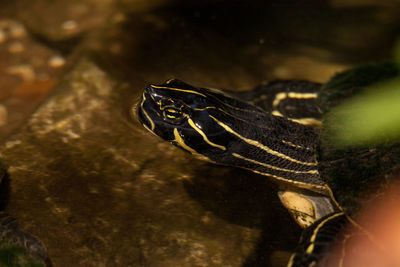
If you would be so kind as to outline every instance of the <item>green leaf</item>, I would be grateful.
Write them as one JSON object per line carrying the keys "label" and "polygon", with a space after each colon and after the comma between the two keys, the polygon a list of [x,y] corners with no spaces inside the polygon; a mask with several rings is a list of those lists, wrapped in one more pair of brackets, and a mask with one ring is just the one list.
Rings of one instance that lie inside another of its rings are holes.
{"label": "green leaf", "polygon": [[340,146],[377,144],[382,143],[392,142],[400,139],[400,77],[390,81],[371,86],[364,94],[352,98],[346,101],[342,104],[332,109],[327,115],[324,123],[329,136],[332,141]]}

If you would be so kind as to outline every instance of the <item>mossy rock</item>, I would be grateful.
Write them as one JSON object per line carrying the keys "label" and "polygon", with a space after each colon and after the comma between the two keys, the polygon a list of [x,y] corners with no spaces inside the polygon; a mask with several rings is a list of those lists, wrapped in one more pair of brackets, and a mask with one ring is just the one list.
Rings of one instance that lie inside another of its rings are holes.
{"label": "mossy rock", "polygon": [[18,267],[22,266],[27,267],[44,267],[45,265],[41,263],[28,254],[25,248],[18,246],[14,245],[10,245],[9,242],[5,241],[0,241],[0,267]]}

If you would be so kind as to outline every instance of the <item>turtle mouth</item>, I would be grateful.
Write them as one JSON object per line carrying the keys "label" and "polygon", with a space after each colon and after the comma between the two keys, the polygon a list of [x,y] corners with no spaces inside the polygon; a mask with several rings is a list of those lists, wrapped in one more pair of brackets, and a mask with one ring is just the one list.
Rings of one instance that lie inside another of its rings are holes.
{"label": "turtle mouth", "polygon": [[172,106],[165,102],[165,98],[153,88],[149,85],[150,86],[146,86],[140,100],[137,106],[137,117],[140,123],[149,131],[159,137],[167,141],[174,140],[174,133],[173,135],[174,128],[178,127],[185,118],[181,115],[180,110],[175,104]]}

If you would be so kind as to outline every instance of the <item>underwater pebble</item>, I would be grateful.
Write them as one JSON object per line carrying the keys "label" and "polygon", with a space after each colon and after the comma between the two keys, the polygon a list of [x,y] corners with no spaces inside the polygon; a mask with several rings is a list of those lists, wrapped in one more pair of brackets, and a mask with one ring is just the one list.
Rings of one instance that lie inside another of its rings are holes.
{"label": "underwater pebble", "polygon": [[77,23],[76,21],[72,20],[68,20],[64,22],[63,22],[61,26],[62,29],[65,30],[72,30],[76,29],[78,24]]}
{"label": "underwater pebble", "polygon": [[209,215],[208,214],[203,216],[202,216],[200,220],[202,223],[207,224],[211,221],[211,219]]}
{"label": "underwater pebble", "polygon": [[120,54],[122,51],[122,45],[119,43],[115,43],[111,44],[109,49],[112,54]]}
{"label": "underwater pebble", "polygon": [[222,253],[218,253],[214,255],[211,258],[211,262],[214,264],[219,265],[223,264],[223,258],[221,254]]}
{"label": "underwater pebble", "polygon": [[14,41],[16,42],[13,42],[9,45],[8,50],[10,53],[14,54],[21,53],[24,49],[24,47],[22,43],[18,41]]}
{"label": "underwater pebble", "polygon": [[4,105],[0,104],[0,127],[6,125],[7,123],[7,115],[8,117],[7,109]]}
{"label": "underwater pebble", "polygon": [[14,141],[9,141],[5,143],[5,147],[6,149],[10,149],[15,146],[19,145],[21,142],[20,140],[12,140]]}
{"label": "underwater pebble", "polygon": [[126,21],[126,15],[123,13],[118,13],[114,15],[112,19],[114,23],[122,23],[122,22]]}
{"label": "underwater pebble", "polygon": [[56,55],[58,56],[53,56],[49,59],[48,64],[49,66],[53,68],[57,68],[62,67],[65,63],[65,59],[63,57]]}
{"label": "underwater pebble", "polygon": [[14,75],[18,75],[25,81],[31,81],[35,80],[36,76],[34,71],[31,65],[25,64],[21,65],[18,65],[9,67],[7,70],[8,73]]}
{"label": "underwater pebble", "polygon": [[6,34],[4,30],[0,29],[0,43],[3,43],[6,39],[7,38]]}
{"label": "underwater pebble", "polygon": [[22,38],[26,36],[26,32],[25,27],[21,24],[17,23],[13,23],[15,24],[11,25],[9,29],[10,35],[13,38],[18,39]]}
{"label": "underwater pebble", "polygon": [[55,207],[52,209],[53,213],[65,213],[69,212],[69,208],[57,207]]}

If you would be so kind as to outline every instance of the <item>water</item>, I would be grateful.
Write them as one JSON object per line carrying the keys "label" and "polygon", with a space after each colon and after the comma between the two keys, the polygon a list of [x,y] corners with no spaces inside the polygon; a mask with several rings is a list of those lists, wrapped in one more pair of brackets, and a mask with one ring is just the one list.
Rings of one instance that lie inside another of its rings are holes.
{"label": "water", "polygon": [[[8,50],[8,43],[0,43],[0,51],[6,67],[24,64],[32,65],[36,75],[33,80],[25,80],[1,71],[3,84],[0,101],[8,113],[6,122],[2,127],[2,157],[10,167],[11,194],[7,211],[16,217],[23,228],[41,239],[47,245],[54,266],[283,266],[290,252],[296,245],[300,230],[281,206],[276,196],[276,186],[267,179],[247,172],[200,162],[149,134],[136,122],[129,117],[129,110],[147,83],[158,83],[173,77],[193,84],[235,90],[247,90],[263,82],[275,79],[304,79],[323,82],[340,70],[371,61],[390,59],[398,24],[398,9],[389,1],[366,5],[323,1],[300,2],[296,1],[252,1],[251,5],[236,1],[203,1],[198,3],[183,1],[95,1],[96,9],[90,0],[78,4],[62,0],[53,5],[39,0],[34,12],[27,12],[25,0],[7,6],[11,11],[7,15],[25,25],[28,39],[25,48],[24,53],[11,54]],[[38,55],[62,55],[66,61],[68,75],[46,63],[37,63]],[[21,113],[28,104],[32,107]],[[37,99],[27,92],[35,92]]]}

